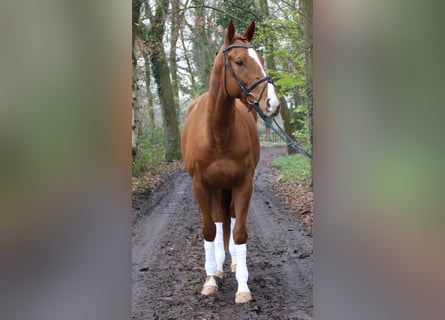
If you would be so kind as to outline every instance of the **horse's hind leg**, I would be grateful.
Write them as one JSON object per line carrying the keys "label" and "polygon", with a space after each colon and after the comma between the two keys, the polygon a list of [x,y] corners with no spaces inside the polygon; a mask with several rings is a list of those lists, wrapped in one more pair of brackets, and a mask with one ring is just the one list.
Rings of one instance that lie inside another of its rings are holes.
{"label": "horse's hind leg", "polygon": [[233,237],[233,230],[236,222],[236,218],[235,217],[231,217],[230,231],[229,250],[231,258],[231,272],[236,272],[236,268],[237,260],[235,243]]}
{"label": "horse's hind leg", "polygon": [[[215,246],[215,253],[217,269],[216,270],[216,277],[223,279],[224,277],[223,266],[225,259],[225,242],[229,242],[227,239],[231,231],[223,229],[230,228],[230,217],[231,191],[224,189],[215,192],[213,196],[213,201],[214,219],[216,227]],[[226,238],[224,241],[224,236]]]}
{"label": "horse's hind leg", "polygon": [[215,276],[221,279],[224,279],[223,265],[225,258],[225,252],[223,238],[223,223],[221,222],[215,222],[216,228],[216,234],[214,243],[215,247],[216,270]]}

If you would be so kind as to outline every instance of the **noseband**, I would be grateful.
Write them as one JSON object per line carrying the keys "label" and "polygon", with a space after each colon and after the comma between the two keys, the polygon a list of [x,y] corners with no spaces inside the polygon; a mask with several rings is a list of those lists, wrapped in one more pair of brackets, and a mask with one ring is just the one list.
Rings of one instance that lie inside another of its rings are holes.
{"label": "noseband", "polygon": [[[222,53],[223,51],[224,60],[225,64],[232,75],[237,82],[239,87],[244,94],[245,95],[247,104],[249,104],[249,112],[252,108],[253,105],[256,110],[260,112],[260,116],[262,113],[259,107],[259,102],[268,84],[273,84],[272,79],[268,76],[259,79],[246,88],[242,83],[236,75],[229,61],[227,54],[228,51],[234,48],[244,48],[246,49],[255,48],[251,45],[233,44],[223,48]],[[261,91],[257,100],[256,97],[251,91],[256,87],[262,82],[266,82]],[[229,97],[230,95],[227,90],[226,79],[226,69],[224,69],[224,83],[226,92]],[[249,99],[251,96],[252,100]]]}

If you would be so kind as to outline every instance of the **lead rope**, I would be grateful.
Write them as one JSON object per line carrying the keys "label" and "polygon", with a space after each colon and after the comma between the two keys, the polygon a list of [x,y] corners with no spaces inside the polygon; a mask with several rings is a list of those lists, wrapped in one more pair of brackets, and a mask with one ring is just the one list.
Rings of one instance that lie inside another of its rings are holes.
{"label": "lead rope", "polygon": [[[265,120],[267,119],[264,115],[261,110],[259,106],[259,102],[255,101],[253,105],[254,105],[255,109],[262,119],[267,127],[273,130],[280,138],[286,142],[288,146],[292,147],[294,149],[299,153],[311,159],[312,160],[313,159],[312,155],[307,152],[299,143],[290,137],[278,123],[274,117],[273,122],[269,122]],[[273,123],[278,127],[276,129],[273,125]]]}

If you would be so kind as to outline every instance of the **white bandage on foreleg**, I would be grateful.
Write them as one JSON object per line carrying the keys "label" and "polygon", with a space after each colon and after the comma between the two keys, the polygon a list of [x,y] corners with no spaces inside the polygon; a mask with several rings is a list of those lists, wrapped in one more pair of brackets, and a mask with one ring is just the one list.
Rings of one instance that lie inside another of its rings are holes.
{"label": "white bandage on foreleg", "polygon": [[216,272],[215,246],[214,243],[215,242],[211,242],[204,240],[205,258],[205,267],[206,275],[209,276],[215,276]]}
{"label": "white bandage on foreleg", "polygon": [[239,245],[235,245],[237,258],[236,274],[236,278],[238,282],[243,281],[243,282],[247,282],[248,278],[248,273],[246,261],[246,253],[247,251],[246,244],[241,244]]}
{"label": "white bandage on foreleg", "polygon": [[237,258],[236,273],[236,279],[238,283],[238,288],[237,293],[242,292],[250,292],[250,291],[247,285],[248,277],[248,273],[246,260],[247,250],[246,244],[242,244],[238,245],[235,245],[236,249]]}
{"label": "white bandage on foreleg", "polygon": [[229,246],[229,250],[231,257],[231,263],[232,265],[236,265],[237,261],[236,250],[234,241],[233,236],[233,231],[236,220],[236,218],[231,218],[230,235]]}
{"label": "white bandage on foreleg", "polygon": [[215,222],[216,227],[215,248],[216,268],[216,270],[223,271],[223,265],[225,258],[225,254],[223,236],[223,223],[221,222]]}

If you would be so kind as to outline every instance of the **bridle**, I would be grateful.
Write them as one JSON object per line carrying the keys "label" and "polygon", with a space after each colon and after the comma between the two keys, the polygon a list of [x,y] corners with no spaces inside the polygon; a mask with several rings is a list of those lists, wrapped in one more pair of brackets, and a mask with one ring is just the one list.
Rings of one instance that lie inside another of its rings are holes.
{"label": "bridle", "polygon": [[[278,123],[274,118],[273,122],[267,121],[267,118],[261,110],[259,106],[259,102],[268,84],[274,84],[269,76],[266,76],[256,81],[249,86],[245,87],[238,78],[235,73],[231,65],[227,56],[228,51],[234,48],[244,48],[246,49],[255,48],[251,45],[233,44],[222,48],[222,52],[224,56],[224,61],[227,68],[237,82],[239,87],[246,97],[246,101],[249,106],[247,111],[251,111],[252,107],[254,107],[260,117],[264,120],[266,127],[270,128],[282,139],[287,142],[288,145],[307,157],[312,159],[312,155],[309,154],[305,149],[301,147],[299,143],[293,140]],[[256,97],[251,91],[256,87],[262,82],[266,82],[261,90],[258,100]],[[227,90],[226,75],[226,68],[224,68],[224,84],[226,93],[230,98],[230,95]],[[274,122],[278,129],[273,126]],[[253,100],[249,100],[249,97],[253,98]]]}
{"label": "bridle", "polygon": [[[244,86],[235,73],[229,61],[227,54],[228,51],[234,48],[243,48],[247,49],[254,48],[253,45],[234,44],[223,47],[222,51],[224,58],[225,65],[232,75],[237,82],[239,87],[244,94],[246,101],[249,106],[249,112],[252,108],[252,106],[255,107],[256,111],[260,113],[260,116],[263,116],[263,114],[259,107],[259,103],[266,88],[269,83],[273,84],[272,80],[268,75],[262,78],[257,80],[248,87]],[[251,91],[263,82],[266,82],[261,91],[257,100],[256,97]],[[224,68],[224,81],[225,91],[229,97],[230,95],[227,90],[226,77],[226,68]]]}

